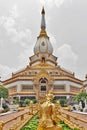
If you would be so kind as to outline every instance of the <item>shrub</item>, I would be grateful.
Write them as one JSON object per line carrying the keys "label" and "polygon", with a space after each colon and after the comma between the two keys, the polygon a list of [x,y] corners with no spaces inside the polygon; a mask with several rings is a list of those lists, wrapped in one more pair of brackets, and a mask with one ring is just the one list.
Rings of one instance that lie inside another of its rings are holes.
{"label": "shrub", "polygon": [[6,112],[10,110],[10,108],[8,107],[9,106],[4,103],[2,106],[4,110],[2,111],[5,112]]}
{"label": "shrub", "polygon": [[19,106],[22,107],[24,107],[24,101],[22,100],[19,101]]}
{"label": "shrub", "polygon": [[25,105],[29,105],[30,101],[30,99],[25,99],[24,101]]}
{"label": "shrub", "polygon": [[32,103],[37,103],[37,100],[35,99],[31,100],[34,102]]}
{"label": "shrub", "polygon": [[65,99],[61,99],[59,100],[62,107],[64,107],[65,103],[66,105],[66,100]]}

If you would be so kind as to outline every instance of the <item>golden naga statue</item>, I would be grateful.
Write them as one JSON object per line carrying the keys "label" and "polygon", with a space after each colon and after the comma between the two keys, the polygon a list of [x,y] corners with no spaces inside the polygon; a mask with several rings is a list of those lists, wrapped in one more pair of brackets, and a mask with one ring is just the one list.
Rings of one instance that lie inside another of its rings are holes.
{"label": "golden naga statue", "polygon": [[30,108],[30,114],[33,114],[33,103],[34,102],[30,101],[30,105],[29,110]]}
{"label": "golden naga statue", "polygon": [[62,127],[58,125],[58,120],[56,116],[55,110],[55,106],[52,102],[52,101],[54,97],[52,93],[49,93],[46,97],[46,102],[43,103],[40,107],[40,117],[39,124],[37,130],[62,130]]}

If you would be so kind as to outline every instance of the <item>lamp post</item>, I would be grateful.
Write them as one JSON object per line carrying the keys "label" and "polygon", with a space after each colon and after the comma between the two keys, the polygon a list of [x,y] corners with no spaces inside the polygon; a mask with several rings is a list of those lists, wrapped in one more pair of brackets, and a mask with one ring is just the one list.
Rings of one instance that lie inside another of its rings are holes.
{"label": "lamp post", "polygon": [[2,85],[1,76],[0,77],[0,85]]}
{"label": "lamp post", "polygon": [[[0,110],[3,110],[3,106],[2,108],[3,102],[3,97],[1,97],[0,106]],[[2,87],[1,75],[0,77],[0,84]]]}
{"label": "lamp post", "polygon": [[3,102],[3,98],[2,96],[0,106],[0,110],[3,110],[3,106],[2,108]]}

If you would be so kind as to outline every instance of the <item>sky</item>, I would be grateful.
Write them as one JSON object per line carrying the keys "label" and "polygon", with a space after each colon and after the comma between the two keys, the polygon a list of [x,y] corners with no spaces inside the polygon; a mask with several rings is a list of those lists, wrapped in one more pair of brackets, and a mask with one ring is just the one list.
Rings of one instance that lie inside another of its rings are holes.
{"label": "sky", "polygon": [[29,57],[33,55],[33,49],[40,31],[41,19],[41,12],[43,5],[45,9],[46,29],[47,33],[53,46],[54,51],[53,54],[58,57],[58,65],[59,65],[67,70],[68,70],[75,73],[76,77],[81,79],[84,80],[87,73],[87,0],[0,0],[0,72],[1,80],[4,80],[8,78],[12,73],[25,67],[29,64]]}

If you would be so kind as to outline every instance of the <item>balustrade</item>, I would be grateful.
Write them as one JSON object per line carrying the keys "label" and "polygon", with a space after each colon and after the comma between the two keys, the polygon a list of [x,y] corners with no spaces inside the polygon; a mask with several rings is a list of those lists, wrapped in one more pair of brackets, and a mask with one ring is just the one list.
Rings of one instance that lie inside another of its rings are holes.
{"label": "balustrade", "polygon": [[87,126],[86,128],[87,124],[87,120],[85,120],[81,118],[77,117],[79,116],[73,116],[75,115],[68,113],[66,110],[65,112],[62,108],[62,110],[58,110],[58,113],[61,113],[57,115],[59,116],[57,116],[60,120],[65,122],[65,125],[66,123],[69,127],[75,129],[73,128],[77,128],[81,130],[87,130]]}
{"label": "balustrade", "polygon": [[[0,121],[0,130],[16,130],[14,129],[19,130],[29,121],[27,120],[30,120],[35,113],[36,115],[37,109],[35,105],[34,104],[32,111],[33,109],[33,114],[30,113],[30,109],[29,108],[25,109],[28,111],[21,111],[20,114],[19,114],[16,116],[4,122],[2,121]],[[9,127],[6,127],[6,125],[8,125],[10,123]],[[13,123],[11,123],[11,122],[12,122]],[[12,127],[11,125],[12,124]]]}
{"label": "balustrade", "polygon": [[[35,113],[36,114],[38,107],[37,109],[37,105],[33,105],[33,109],[31,110],[30,111],[31,107],[26,109],[28,111],[21,111],[20,114],[19,114],[16,116],[4,122],[2,121],[0,121],[0,130],[13,130],[17,129],[15,130],[20,130],[32,117]],[[72,114],[68,113],[69,112],[62,109],[59,110],[57,110],[57,115],[59,116],[57,116],[59,120],[60,122],[60,120],[65,122],[65,124],[66,124],[71,128],[77,128],[81,130],[87,130],[87,128],[83,127],[85,126],[81,124],[87,124],[87,120],[83,119],[84,118],[79,118],[79,117]],[[9,124],[10,122],[9,128],[6,128],[6,125]],[[33,110],[33,113],[30,112]],[[12,125],[11,127],[11,123],[12,121]]]}

